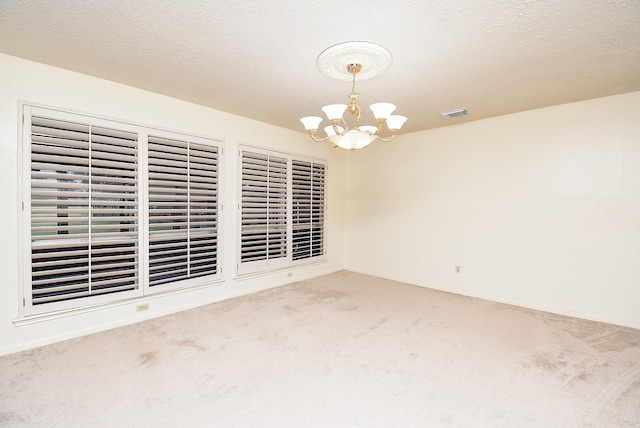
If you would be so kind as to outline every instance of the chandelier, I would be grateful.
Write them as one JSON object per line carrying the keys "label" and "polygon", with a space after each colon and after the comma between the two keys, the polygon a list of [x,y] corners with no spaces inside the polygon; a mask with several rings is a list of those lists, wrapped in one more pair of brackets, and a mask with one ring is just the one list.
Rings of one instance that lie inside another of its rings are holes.
{"label": "chandelier", "polygon": [[[352,150],[363,148],[378,139],[384,141],[390,141],[395,137],[407,118],[399,115],[391,115],[397,107],[390,103],[382,102],[374,103],[370,107],[377,122],[376,126],[370,125],[361,125],[362,110],[357,101],[359,94],[356,90],[356,75],[363,70],[366,64],[372,67],[365,69],[367,78],[375,77],[387,69],[390,65],[391,55],[386,49],[376,44],[365,42],[346,42],[332,47],[324,51],[318,58],[318,66],[323,73],[329,77],[339,80],[344,80],[347,75],[352,82],[349,104],[332,104],[321,107],[331,124],[323,128],[327,137],[320,138],[315,135],[323,119],[318,116],[309,116],[299,119],[312,139],[319,142],[328,140],[336,147]],[[351,129],[343,116],[346,110],[353,116],[353,123]],[[388,136],[381,135],[386,127]]]}

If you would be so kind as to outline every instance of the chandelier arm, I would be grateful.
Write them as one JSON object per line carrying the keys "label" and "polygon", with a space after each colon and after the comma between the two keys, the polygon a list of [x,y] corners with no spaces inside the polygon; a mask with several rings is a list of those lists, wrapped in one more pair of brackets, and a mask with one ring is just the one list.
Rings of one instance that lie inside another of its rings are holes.
{"label": "chandelier arm", "polygon": [[[347,123],[344,118],[343,116],[342,121],[343,126],[344,124],[344,129],[343,133],[349,131],[350,129]],[[342,135],[342,133],[337,133],[340,135]]]}
{"label": "chandelier arm", "polygon": [[327,140],[328,140],[329,137],[328,136],[323,138],[319,138],[315,137],[315,135],[311,133],[308,134],[314,141],[319,142],[323,142]]}
{"label": "chandelier arm", "polygon": [[396,134],[395,133],[388,137],[386,138],[380,137],[378,134],[377,138],[382,141],[385,142],[389,142],[395,138]]}
{"label": "chandelier arm", "polygon": [[375,132],[375,135],[379,135],[381,131],[385,128],[386,120],[387,119],[379,119],[377,120],[378,124],[378,128]]}

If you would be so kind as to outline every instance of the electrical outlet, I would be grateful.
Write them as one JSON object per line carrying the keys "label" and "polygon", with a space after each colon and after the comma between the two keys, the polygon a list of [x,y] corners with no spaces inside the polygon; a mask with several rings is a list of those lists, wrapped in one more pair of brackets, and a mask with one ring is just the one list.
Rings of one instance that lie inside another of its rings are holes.
{"label": "electrical outlet", "polygon": [[149,304],[147,303],[143,303],[145,304],[140,304],[136,306],[136,312],[138,312],[145,311],[149,309]]}
{"label": "electrical outlet", "polygon": [[292,272],[288,272],[287,276],[288,278],[292,278],[293,277],[293,273]]}
{"label": "electrical outlet", "polygon": [[462,267],[461,269],[461,265],[456,265],[455,268],[455,273],[459,274],[460,272],[461,274]]}

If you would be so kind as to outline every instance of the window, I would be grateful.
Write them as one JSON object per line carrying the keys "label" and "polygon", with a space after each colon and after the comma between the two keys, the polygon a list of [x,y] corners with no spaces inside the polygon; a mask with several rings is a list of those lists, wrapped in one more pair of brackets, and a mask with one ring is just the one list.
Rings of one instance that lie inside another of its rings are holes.
{"label": "window", "polygon": [[296,262],[306,262],[324,257],[325,182],[326,162],[305,159],[287,154],[246,147],[240,149],[240,237],[238,270],[240,274],[287,267]]}
{"label": "window", "polygon": [[164,289],[192,285],[187,280],[200,277],[210,280],[220,273],[218,262],[218,145],[213,141],[146,129],[137,126],[35,107],[24,106],[23,168],[25,244],[25,278],[24,299],[25,313],[30,314],[84,306],[138,296]]}
{"label": "window", "polygon": [[279,156],[271,156],[267,154],[244,152],[242,158],[242,170],[241,203],[242,210],[241,223],[241,263],[262,262],[273,264],[285,259],[287,254],[287,159]]}
{"label": "window", "polygon": [[178,140],[150,135],[148,139],[149,177],[149,286],[154,287],[180,280],[215,274],[218,266],[217,250],[218,246],[218,197],[217,193],[218,175],[218,147],[194,143],[187,140]]}
{"label": "window", "polygon": [[325,181],[325,172],[326,168],[324,164],[308,161],[292,160],[292,260],[300,260],[324,255],[324,219],[325,205],[324,201]]}

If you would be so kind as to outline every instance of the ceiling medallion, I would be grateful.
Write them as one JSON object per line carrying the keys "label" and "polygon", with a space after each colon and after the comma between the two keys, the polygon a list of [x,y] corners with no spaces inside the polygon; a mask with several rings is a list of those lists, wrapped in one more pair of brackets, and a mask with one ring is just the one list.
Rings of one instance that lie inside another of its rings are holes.
{"label": "ceiling medallion", "polygon": [[345,42],[330,47],[321,52],[317,59],[317,66],[322,74],[332,79],[342,81],[352,81],[352,73],[346,69],[348,64],[360,64],[362,68],[358,75],[358,80],[363,81],[376,77],[382,74],[391,67],[392,59],[391,53],[385,48],[374,43],[366,42]]}
{"label": "ceiling medallion", "polygon": [[[315,137],[318,127],[322,121],[322,117],[314,116],[308,116],[300,119],[308,133],[314,141],[324,141],[329,140],[336,147],[353,150],[365,147],[377,139],[384,141],[391,141],[408,118],[391,114],[397,106],[386,102],[374,103],[370,107],[377,122],[377,126],[361,126],[361,108],[357,103],[358,94],[355,89],[356,74],[360,80],[370,79],[380,75],[390,67],[392,60],[390,52],[382,46],[367,42],[346,42],[331,47],[323,51],[317,59],[317,65],[320,71],[326,76],[333,79],[343,81],[352,81],[352,89],[349,95],[350,104],[331,104],[322,108],[331,124],[323,128],[327,136],[323,138]],[[350,129],[343,117],[345,111],[351,113],[355,122],[354,126]],[[379,136],[386,126],[391,134],[387,137]]]}

